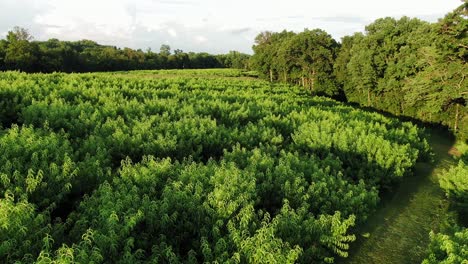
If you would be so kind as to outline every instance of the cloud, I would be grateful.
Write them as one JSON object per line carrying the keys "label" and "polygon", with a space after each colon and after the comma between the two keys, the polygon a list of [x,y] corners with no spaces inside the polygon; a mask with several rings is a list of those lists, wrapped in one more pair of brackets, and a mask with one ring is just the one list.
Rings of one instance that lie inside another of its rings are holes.
{"label": "cloud", "polygon": [[445,15],[445,13],[434,13],[432,14],[426,14],[418,15],[417,17],[425,21],[434,22],[438,21],[438,19],[443,18]]}
{"label": "cloud", "polygon": [[305,17],[303,16],[289,16],[286,18],[291,19],[302,19]]}
{"label": "cloud", "polygon": [[167,29],[168,34],[172,37],[177,37],[177,33],[175,29],[171,28]]}
{"label": "cloud", "polygon": [[314,17],[311,19],[327,22],[346,23],[365,24],[372,22],[372,20],[357,16],[348,16],[344,15],[342,16],[320,17]]}
{"label": "cloud", "polygon": [[206,37],[199,35],[194,38],[197,43],[204,43],[208,41],[208,39]]}
{"label": "cloud", "polygon": [[[142,25],[138,25],[131,36],[127,39],[129,40],[121,43],[133,47],[145,48],[149,47],[153,50],[159,50],[160,44],[166,44],[170,45],[172,49],[181,49],[185,51],[205,52],[217,54],[224,53],[230,50],[237,50],[251,53],[251,45],[245,45],[245,43],[250,43],[250,39],[254,37],[247,39],[237,36],[226,30],[220,30],[216,27],[212,26],[198,27],[195,28],[186,26],[175,22],[169,22],[156,29],[149,29]],[[169,32],[169,28],[177,32],[177,37],[172,37]]]}
{"label": "cloud", "polygon": [[249,27],[243,27],[245,28],[241,28],[231,29],[230,32],[231,33],[235,35],[246,33],[252,31],[253,29]]}
{"label": "cloud", "polygon": [[52,0],[0,0],[0,32],[6,32],[17,25],[29,29],[35,39],[42,40],[53,38],[68,40],[91,39],[103,44],[145,49],[149,46],[157,51],[162,43],[187,51],[203,51],[213,53],[224,53],[230,50],[237,50],[250,53],[254,38],[259,32],[267,30],[278,31],[285,29],[298,32],[304,29],[322,28],[337,39],[345,35],[364,30],[364,26],[380,17],[391,16],[399,17],[405,15],[435,21],[459,5],[459,1],[429,0],[407,0],[379,1],[359,0],[351,1],[345,0],[323,1],[297,0],[282,1],[276,0],[246,0],[230,1],[208,0],[86,0],[74,1]]}
{"label": "cloud", "polygon": [[195,2],[187,1],[169,0],[157,0],[159,1],[154,1],[161,4],[169,5],[180,6],[189,6],[197,4]]}
{"label": "cloud", "polygon": [[40,25],[47,28],[55,28],[59,29],[63,27],[59,25],[46,24],[43,24],[37,23]]}
{"label": "cloud", "polygon": [[38,35],[42,30],[42,26],[34,23],[31,23],[38,14],[42,14],[47,12],[50,7],[46,0],[38,0],[33,2],[25,0],[0,0],[0,32],[7,32],[17,26],[23,27],[29,29],[32,35]]}
{"label": "cloud", "polygon": [[[282,17],[258,17],[260,18],[256,18],[255,21],[260,22],[264,22],[275,21],[283,19]],[[286,16],[285,18],[287,18]]]}

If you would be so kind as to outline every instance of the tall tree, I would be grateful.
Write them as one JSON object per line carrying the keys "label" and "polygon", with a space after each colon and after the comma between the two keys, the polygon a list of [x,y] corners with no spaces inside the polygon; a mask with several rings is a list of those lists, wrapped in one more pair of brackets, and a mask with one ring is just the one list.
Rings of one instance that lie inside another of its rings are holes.
{"label": "tall tree", "polygon": [[310,30],[306,29],[292,38],[291,49],[295,51],[293,55],[297,65],[299,66],[302,73],[302,84],[315,93],[323,93],[332,96],[338,92],[336,84],[333,75],[333,65],[339,45],[329,34],[322,30],[318,29]]}
{"label": "tall tree", "polygon": [[[413,105],[418,103],[422,106],[418,116],[425,119],[424,113],[428,113],[435,116],[449,126],[457,133],[460,126],[460,121],[466,122],[468,94],[468,37],[467,33],[468,29],[468,3],[464,3],[433,26],[433,45],[426,47],[420,49],[421,58],[420,61],[424,68],[413,79],[409,80],[406,89],[407,91],[406,100],[409,105]],[[466,127],[468,124],[462,124]]]}
{"label": "tall tree", "polygon": [[357,42],[356,37],[357,39],[360,35],[362,38],[362,34],[355,34],[351,36],[345,36],[342,38],[341,45],[334,64],[334,74],[336,78],[337,83],[343,89],[348,82],[349,76],[347,69],[347,66],[350,60],[352,55],[351,50],[353,46],[354,42]]}
{"label": "tall tree", "polygon": [[220,59],[226,67],[232,68],[243,69],[248,69],[249,67],[249,60],[251,56],[247,54],[236,51],[229,51],[229,53],[225,54],[219,56]]}
{"label": "tall tree", "polygon": [[254,50],[254,54],[251,59],[255,69],[264,75],[269,77],[270,81],[273,81],[273,72],[272,63],[273,59],[272,55],[273,51],[273,42],[272,40],[273,32],[265,31],[256,36],[255,41],[255,45],[251,48]]}
{"label": "tall tree", "polygon": [[38,43],[40,54],[40,58],[38,62],[38,67],[40,71],[45,72],[61,71],[64,66],[64,57],[65,48],[63,44],[57,39],[51,39],[44,42]]}
{"label": "tall tree", "polygon": [[8,32],[7,39],[8,44],[4,60],[7,67],[21,70],[29,72],[33,71],[37,58],[37,46],[30,42],[33,38],[27,30],[16,26],[13,30]]}
{"label": "tall tree", "polygon": [[333,65],[339,45],[331,36],[324,31],[319,29],[310,30],[306,29],[302,32],[297,34],[289,31],[275,32],[262,32],[257,36],[253,47],[254,53],[251,59],[253,67],[265,77],[269,77],[270,81],[277,80],[302,85],[314,93],[333,95],[337,94],[338,90],[333,77]]}
{"label": "tall tree", "polygon": [[160,53],[158,53],[162,56],[166,56],[166,57],[170,55],[171,55],[171,50],[170,46],[166,44],[162,44],[160,48]]}
{"label": "tall tree", "polygon": [[0,39],[0,70],[5,70],[6,68],[4,62],[6,54],[6,50],[8,45],[7,41],[2,39],[1,41]]}
{"label": "tall tree", "polygon": [[349,80],[349,85],[345,86],[345,92],[349,100],[370,106],[372,106],[371,98],[371,94],[376,86],[378,77],[374,60],[374,55],[375,53],[371,46],[372,44],[364,37],[361,38],[357,37],[358,40],[351,50],[352,56],[347,66],[350,76]]}
{"label": "tall tree", "polygon": [[[414,55],[418,49],[426,44],[423,36],[428,32],[429,24],[418,19],[411,19],[405,16],[398,20],[389,17],[378,19],[366,27],[366,35],[356,34],[353,37],[351,50],[348,42],[346,47],[349,51],[341,51],[341,64],[335,68],[339,72],[342,84],[346,79],[347,84],[343,84],[348,99],[363,105],[384,109],[392,113],[401,114],[405,111],[402,106],[404,99],[402,92],[405,79],[414,75],[417,71]],[[342,64],[348,62],[345,68]]]}

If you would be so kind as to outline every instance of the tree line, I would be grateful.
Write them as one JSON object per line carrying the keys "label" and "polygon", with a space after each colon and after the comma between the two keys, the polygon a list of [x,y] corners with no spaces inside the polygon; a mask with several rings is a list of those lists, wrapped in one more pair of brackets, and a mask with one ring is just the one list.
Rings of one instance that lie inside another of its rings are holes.
{"label": "tree line", "polygon": [[436,23],[430,23],[414,18],[403,17],[398,19],[388,17],[378,19],[365,27],[365,32],[343,37],[340,44],[322,29],[307,30],[297,33],[289,31],[275,32],[262,32],[257,36],[253,47],[254,53],[251,59],[251,65],[265,78],[274,81],[286,82],[302,86],[315,94],[327,95],[363,106],[386,111],[396,115],[407,116],[428,122],[446,125],[463,138],[468,137],[468,111],[467,107],[468,93],[468,34],[468,3],[465,2]]}
{"label": "tree line", "polygon": [[50,39],[46,41],[34,41],[32,36],[27,29],[17,27],[9,31],[5,39],[0,39],[0,70],[20,70],[26,72],[87,72],[162,69],[189,69],[212,68],[247,68],[250,55],[231,50],[228,54],[213,55],[203,52],[198,53],[192,52],[185,52],[179,49],[171,50],[170,45],[162,44],[159,52],[153,52],[149,47],[146,51],[102,45],[90,40],[70,41],[61,41],[57,39]]}

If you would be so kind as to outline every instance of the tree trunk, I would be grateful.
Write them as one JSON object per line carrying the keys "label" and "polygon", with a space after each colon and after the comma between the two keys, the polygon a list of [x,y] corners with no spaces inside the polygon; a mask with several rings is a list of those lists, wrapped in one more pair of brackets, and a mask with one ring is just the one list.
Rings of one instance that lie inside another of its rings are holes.
{"label": "tree trunk", "polygon": [[315,77],[316,73],[315,70],[312,70],[311,75],[312,73],[312,77],[310,79],[310,85],[311,93],[313,93],[315,86],[314,88],[315,82]]}
{"label": "tree trunk", "polygon": [[312,94],[314,90],[314,81],[313,77],[311,78],[309,78],[309,87]]}
{"label": "tree trunk", "polygon": [[367,95],[367,106],[370,107],[371,105],[370,90],[370,88],[368,88]]}
{"label": "tree trunk", "polygon": [[269,70],[270,76],[270,82],[273,82],[273,73],[272,69]]}
{"label": "tree trunk", "polygon": [[456,104],[456,112],[455,117],[454,128],[454,132],[456,133],[458,129],[458,125],[459,113],[459,108],[460,104]]}
{"label": "tree trunk", "polygon": [[301,77],[302,81],[302,87],[306,87],[305,86],[304,76]]}

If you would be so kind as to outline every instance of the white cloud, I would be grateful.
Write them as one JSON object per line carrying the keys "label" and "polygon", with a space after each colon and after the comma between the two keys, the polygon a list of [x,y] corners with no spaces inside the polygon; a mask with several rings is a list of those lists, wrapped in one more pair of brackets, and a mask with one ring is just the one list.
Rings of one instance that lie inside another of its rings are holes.
{"label": "white cloud", "polygon": [[47,39],[53,37],[66,40],[91,39],[101,43],[143,49],[150,47],[157,51],[162,43],[168,43],[174,47],[190,51],[204,51],[214,53],[222,53],[231,50],[250,52],[254,37],[261,31],[266,30],[280,31],[284,29],[300,31],[306,28],[322,28],[337,38],[363,30],[365,25],[378,18],[389,16],[400,17],[405,15],[434,21],[461,4],[460,0],[353,0],[290,0],[286,1],[274,0],[239,0],[235,1],[219,0],[82,0],[0,0],[0,32],[9,30],[16,25],[29,28],[36,39]]}
{"label": "white cloud", "polygon": [[174,30],[176,29],[170,28],[168,29],[167,30],[168,34],[172,37],[177,37],[177,32]]}
{"label": "white cloud", "polygon": [[208,41],[209,40],[205,37],[200,35],[197,36],[193,39],[198,43],[204,43]]}

